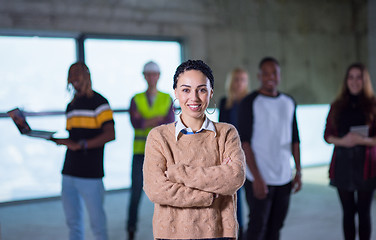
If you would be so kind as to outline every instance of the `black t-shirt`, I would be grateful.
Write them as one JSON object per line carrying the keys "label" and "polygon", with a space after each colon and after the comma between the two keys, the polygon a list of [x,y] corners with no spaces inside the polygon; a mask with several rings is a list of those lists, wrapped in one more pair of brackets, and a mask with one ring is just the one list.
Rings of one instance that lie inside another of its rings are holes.
{"label": "black t-shirt", "polygon": [[[77,142],[84,139],[87,140],[95,137],[102,133],[103,126],[108,123],[114,123],[112,111],[107,100],[95,91],[92,97],[78,97],[68,104],[66,111],[67,123],[67,129],[69,132],[69,138]],[[104,176],[103,159],[104,146],[101,147],[84,150],[73,151],[68,149],[66,153],[62,174],[78,177],[87,178],[101,178]]]}

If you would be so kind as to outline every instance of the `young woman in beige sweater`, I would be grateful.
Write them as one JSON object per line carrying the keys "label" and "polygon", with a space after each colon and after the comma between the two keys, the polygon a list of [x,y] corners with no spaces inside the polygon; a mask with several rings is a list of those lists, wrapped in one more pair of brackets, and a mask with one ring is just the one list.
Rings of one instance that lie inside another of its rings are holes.
{"label": "young woman in beige sweater", "polygon": [[205,116],[205,112],[213,95],[214,78],[210,67],[200,60],[188,60],[180,65],[175,72],[173,88],[182,110],[177,122],[154,128],[148,135],[145,151],[144,172],[144,190],[150,200],[154,202],[153,233],[155,239],[215,239],[228,240],[237,238],[238,226],[236,218],[236,191],[243,185],[245,178],[245,159],[237,131],[232,125],[224,123],[215,123]]}

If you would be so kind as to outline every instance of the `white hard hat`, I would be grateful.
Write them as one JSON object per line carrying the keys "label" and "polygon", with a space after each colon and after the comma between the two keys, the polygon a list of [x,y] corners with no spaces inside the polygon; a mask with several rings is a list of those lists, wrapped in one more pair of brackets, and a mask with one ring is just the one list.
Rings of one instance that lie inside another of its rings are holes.
{"label": "white hard hat", "polygon": [[144,66],[143,71],[143,73],[150,72],[155,72],[160,73],[160,69],[158,65],[159,64],[154,63],[156,62],[151,61],[147,62]]}

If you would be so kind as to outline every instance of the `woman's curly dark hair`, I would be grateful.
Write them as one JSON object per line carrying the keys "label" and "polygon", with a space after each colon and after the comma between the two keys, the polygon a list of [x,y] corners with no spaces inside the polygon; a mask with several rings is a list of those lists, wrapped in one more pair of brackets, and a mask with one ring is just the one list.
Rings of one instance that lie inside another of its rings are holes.
{"label": "woman's curly dark hair", "polygon": [[186,72],[184,71],[195,70],[200,71],[209,79],[210,83],[212,89],[214,89],[214,76],[213,76],[211,68],[205,63],[201,60],[189,60],[185,62],[184,62],[178,66],[174,75],[173,82],[173,89],[176,89],[177,85],[178,78],[180,74]]}

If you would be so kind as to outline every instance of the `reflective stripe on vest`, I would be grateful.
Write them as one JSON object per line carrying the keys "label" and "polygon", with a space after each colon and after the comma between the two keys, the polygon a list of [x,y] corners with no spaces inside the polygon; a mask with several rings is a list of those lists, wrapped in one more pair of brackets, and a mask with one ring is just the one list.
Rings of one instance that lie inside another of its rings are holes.
{"label": "reflective stripe on vest", "polygon": [[[149,106],[149,105],[146,93],[140,93],[135,95],[134,100],[138,111],[144,119],[149,119],[160,116],[165,116],[167,115],[171,105],[171,98],[169,94],[158,92],[152,105],[153,106]],[[135,129],[135,134],[133,148],[133,154],[144,154],[145,148],[146,139],[148,134],[152,128],[147,128],[145,129]]]}

